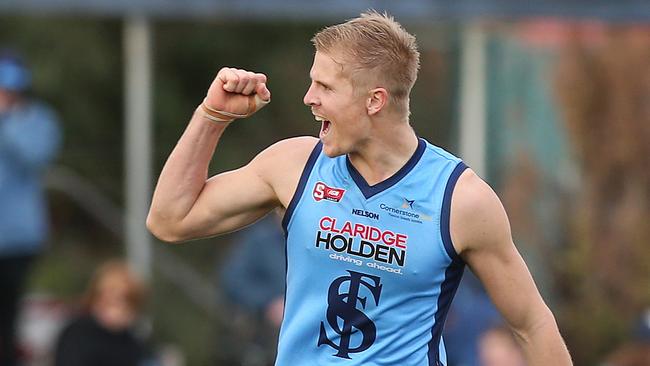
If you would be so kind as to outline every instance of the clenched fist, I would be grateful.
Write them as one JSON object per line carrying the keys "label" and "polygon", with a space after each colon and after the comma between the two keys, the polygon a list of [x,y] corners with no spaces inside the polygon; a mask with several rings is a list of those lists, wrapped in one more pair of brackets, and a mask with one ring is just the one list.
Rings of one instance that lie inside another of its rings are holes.
{"label": "clenched fist", "polygon": [[205,113],[213,118],[209,118],[216,121],[226,121],[250,116],[265,105],[269,103],[271,94],[266,85],[267,77],[263,74],[232,68],[222,68],[218,73],[208,90],[207,95],[204,100],[202,106]]}

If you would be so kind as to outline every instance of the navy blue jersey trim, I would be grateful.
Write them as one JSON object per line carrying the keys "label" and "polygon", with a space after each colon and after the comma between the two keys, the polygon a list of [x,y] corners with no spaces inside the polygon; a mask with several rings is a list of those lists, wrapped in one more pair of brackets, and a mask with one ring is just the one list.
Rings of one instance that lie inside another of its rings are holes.
{"label": "navy blue jersey trim", "polygon": [[442,283],[437,305],[437,309],[434,318],[434,325],[431,331],[432,337],[428,347],[428,356],[429,366],[437,366],[442,365],[439,358],[439,346],[443,328],[452,300],[457,290],[463,274],[465,265],[463,262],[452,261],[445,272],[445,278]]}
{"label": "navy blue jersey trim", "polygon": [[282,221],[282,225],[286,238],[288,234],[288,225],[291,217],[301,197],[309,177],[309,176],[322,149],[322,142],[318,141],[311,153],[307,161],[302,173],[295,192],[288,206]]}
{"label": "navy blue jersey trim", "polygon": [[423,139],[419,139],[416,151],[402,168],[392,176],[385,180],[372,186],[371,187],[351,163],[348,156],[346,156],[346,162],[348,170],[353,180],[359,188],[366,199],[368,199],[381,192],[391,187],[397,183],[415,167],[424,153],[426,147],[426,143]]}
{"label": "navy blue jersey trim", "polygon": [[456,166],[450,175],[445,188],[441,212],[440,226],[440,230],[445,250],[452,261],[445,272],[445,278],[442,283],[437,305],[437,309],[434,318],[434,325],[431,331],[432,337],[429,343],[428,356],[430,366],[437,366],[441,364],[439,358],[439,345],[445,320],[453,298],[461,280],[465,264],[454,248],[451,238],[450,227],[451,200],[454,189],[459,177],[468,167],[461,161]]}
{"label": "navy blue jersey trim", "polygon": [[447,253],[452,260],[462,262],[461,258],[456,251],[452,242],[450,230],[450,216],[452,195],[457,181],[460,176],[468,167],[461,161],[457,165],[449,177],[444,193],[441,213],[440,226],[440,230],[444,246]]}

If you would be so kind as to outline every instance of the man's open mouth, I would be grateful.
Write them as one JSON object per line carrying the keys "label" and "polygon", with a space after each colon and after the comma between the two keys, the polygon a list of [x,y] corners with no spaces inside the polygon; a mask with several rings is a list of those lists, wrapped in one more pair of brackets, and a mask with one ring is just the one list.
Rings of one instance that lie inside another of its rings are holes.
{"label": "man's open mouth", "polygon": [[315,116],[315,119],[320,122],[321,122],[321,128],[320,135],[323,136],[327,135],[328,131],[329,132],[331,124],[331,122],[323,117],[319,116]]}

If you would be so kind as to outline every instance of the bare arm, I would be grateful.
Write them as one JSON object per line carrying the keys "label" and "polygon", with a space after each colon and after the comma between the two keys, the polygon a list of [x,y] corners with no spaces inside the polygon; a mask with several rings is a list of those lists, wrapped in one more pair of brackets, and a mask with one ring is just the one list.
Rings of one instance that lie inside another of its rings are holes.
{"label": "bare arm", "polygon": [[554,316],[543,300],[522,258],[515,247],[511,237],[509,221],[499,199],[489,186],[470,170],[466,170],[460,177],[452,198],[451,232],[454,245],[461,256],[482,282],[496,306],[504,317],[522,348],[530,366],[554,365],[559,366],[573,365],[569,354],[560,334]]}
{"label": "bare arm", "polygon": [[[296,172],[303,156],[306,161],[310,142],[298,139],[287,140],[270,147],[262,152],[246,166],[232,171],[222,173],[208,179],[208,167],[220,138],[229,123],[211,121],[200,106],[195,112],[183,134],[165,164],[155,189],[146,225],[151,232],[162,240],[174,242],[214,235],[238,229],[254,221],[275,207],[282,205],[286,198],[291,179],[298,180]],[[251,112],[250,100],[257,94],[262,100],[270,100],[270,93],[266,87],[266,77],[261,74],[256,74],[240,70],[224,68],[218,73],[209,90],[204,102],[209,108],[241,115]],[[271,168],[276,167],[286,153],[294,153],[295,165],[286,164],[288,171],[282,177]]]}

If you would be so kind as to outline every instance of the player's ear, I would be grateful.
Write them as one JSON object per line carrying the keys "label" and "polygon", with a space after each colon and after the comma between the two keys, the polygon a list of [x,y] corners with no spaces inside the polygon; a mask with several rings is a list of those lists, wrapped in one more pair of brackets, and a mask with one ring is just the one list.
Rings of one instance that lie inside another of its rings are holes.
{"label": "player's ear", "polygon": [[369,115],[373,115],[377,113],[384,108],[384,107],[388,102],[389,97],[388,92],[385,88],[378,88],[370,89],[368,98],[366,100],[366,105],[367,111]]}

